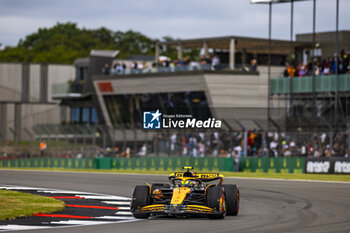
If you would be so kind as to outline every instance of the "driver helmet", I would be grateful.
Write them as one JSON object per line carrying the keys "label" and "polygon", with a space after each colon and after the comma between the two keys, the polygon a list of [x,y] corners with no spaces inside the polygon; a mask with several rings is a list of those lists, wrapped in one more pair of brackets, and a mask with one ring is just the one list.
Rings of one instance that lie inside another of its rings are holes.
{"label": "driver helmet", "polygon": [[197,186],[197,182],[193,180],[186,180],[182,182],[182,186],[184,187],[188,187],[193,188],[196,186]]}

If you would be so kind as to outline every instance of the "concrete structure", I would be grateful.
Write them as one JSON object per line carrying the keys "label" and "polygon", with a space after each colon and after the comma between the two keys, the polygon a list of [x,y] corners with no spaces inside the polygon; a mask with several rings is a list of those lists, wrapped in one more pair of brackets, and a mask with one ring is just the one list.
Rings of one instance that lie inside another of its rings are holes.
{"label": "concrete structure", "polygon": [[[183,59],[183,49],[203,49],[204,55],[208,55],[209,48],[213,50],[214,54],[218,54],[223,63],[227,64],[228,68],[233,69],[242,65],[250,64],[250,59],[257,58],[259,64],[263,65],[267,65],[267,60],[269,40],[268,39],[237,36],[226,36],[224,37],[201,38],[191,39],[186,39],[174,41],[161,42],[156,44],[156,60],[158,60],[160,53],[160,47],[165,46],[176,47],[178,51],[178,59]],[[271,42],[272,65],[279,65],[284,64],[292,49],[294,53],[295,53],[301,57],[302,50],[306,48],[311,48],[312,44],[308,41],[297,41],[277,40],[273,39]]]}
{"label": "concrete structure", "polygon": [[[324,57],[333,57],[335,56],[336,46],[335,42],[336,38],[336,34],[333,30],[332,32],[320,32],[316,33],[315,41],[316,41],[317,46],[320,50],[321,53],[317,54],[314,55],[316,55]],[[344,48],[345,52],[350,51],[350,31],[339,31],[339,53]],[[311,42],[313,38],[313,34],[311,33],[306,33],[304,34],[297,34],[296,36],[296,40],[300,42]]]}
{"label": "concrete structure", "polygon": [[[115,123],[111,120],[111,116],[108,109],[106,96],[117,97],[117,96],[168,93],[204,92],[210,110],[214,117],[225,120],[230,124],[230,127],[238,129],[234,119],[240,119],[247,127],[256,128],[253,120],[257,120],[266,123],[267,119],[268,93],[268,85],[267,66],[261,66],[258,72],[226,71],[195,71],[187,72],[161,73],[142,74],[117,76],[97,76],[93,77],[95,90],[105,123],[111,128],[115,128]],[[272,74],[277,77],[282,75],[284,67],[272,67]],[[122,139],[122,135],[120,129],[116,129],[115,134],[115,138]],[[144,132],[138,129],[138,139],[144,140]],[[133,134],[129,133],[129,141],[134,139]],[[158,109],[161,106],[153,106]]]}
{"label": "concrete structure", "polygon": [[[208,55],[210,49],[223,54],[227,53],[227,70],[223,67],[215,71],[208,70],[184,69],[178,72],[144,73],[125,75],[101,76],[103,68],[107,64],[111,67],[117,62],[127,62],[127,61],[115,59],[119,51],[92,51],[88,58],[78,59],[73,66],[44,64],[24,64],[4,63],[0,64],[1,83],[0,88],[0,114],[1,118],[0,131],[3,140],[14,139],[13,130],[19,140],[28,140],[28,133],[24,132],[24,127],[30,130],[37,124],[59,124],[63,121],[73,121],[71,110],[78,110],[78,119],[74,119],[75,123],[100,124],[115,128],[111,122],[110,115],[107,111],[104,96],[111,96],[152,93],[176,93],[193,91],[204,94],[208,107],[213,115],[219,118],[230,120],[237,118],[245,119],[252,118],[266,120],[265,112],[268,105],[268,82],[267,67],[263,65],[267,51],[268,40],[264,39],[230,36],[229,37],[207,38],[158,43],[156,47],[156,58],[160,56],[160,46],[175,46],[178,50],[178,59],[182,58],[184,50],[190,48],[204,48],[204,54]],[[290,41],[272,40],[272,54],[278,56],[272,59],[275,65],[280,63],[279,59],[288,55],[290,47]],[[258,72],[248,72],[236,70],[238,64],[248,64],[252,56],[261,56],[261,61],[258,67]],[[227,109],[241,109],[239,108],[263,109],[263,112],[256,113],[246,112],[240,116],[241,111],[227,112]],[[281,77],[284,67],[273,66],[271,77]],[[111,93],[103,92],[98,83],[109,82],[113,90]],[[295,42],[293,45],[295,49],[306,48],[311,44],[307,42]],[[87,108],[89,119],[84,122],[84,112]],[[129,60],[139,59],[134,57]],[[249,119],[249,125],[253,124]]]}
{"label": "concrete structure", "polygon": [[25,128],[32,132],[32,127],[37,124],[53,123],[58,124],[69,118],[69,109],[64,106],[59,106],[60,102],[51,99],[51,85],[55,83],[60,83],[75,79],[75,68],[71,65],[39,64],[17,63],[0,63],[0,132],[1,140],[14,140],[14,135],[10,129],[14,130],[18,140],[29,140],[29,135],[25,132]]}
{"label": "concrete structure", "polygon": [[[103,67],[107,64],[111,67],[117,62],[128,62],[116,59],[112,56],[96,56],[92,52],[88,58],[79,59],[74,63],[78,73],[75,82],[81,86],[79,93],[72,93],[70,88],[67,84],[61,93],[55,91],[54,99],[61,100],[61,104],[80,111],[80,119],[70,119],[76,124],[95,124],[106,125],[108,129],[112,141],[143,141],[151,138],[153,133],[145,134],[140,127],[140,119],[133,119],[135,114],[139,115],[142,108],[134,106],[145,105],[139,101],[149,94],[159,102],[151,107],[161,109],[164,96],[168,94],[168,98],[176,98],[180,96],[186,96],[188,92],[201,97],[194,100],[199,101],[209,114],[217,118],[225,120],[226,127],[230,128],[241,129],[236,123],[236,119],[240,119],[247,128],[257,128],[253,120],[259,120],[266,129],[267,117],[269,84],[268,69],[266,65],[268,39],[231,36],[229,37],[207,38],[166,42],[156,44],[155,61],[161,56],[161,47],[168,46],[175,46],[178,52],[178,59],[182,59],[184,50],[190,48],[203,48],[204,54],[208,55],[210,50],[214,50],[216,54],[221,53],[220,59],[227,66],[213,67],[209,64],[193,66],[157,67],[141,70],[130,70],[122,74],[102,75]],[[291,41],[272,40],[273,64],[283,64],[290,51]],[[83,108],[87,108],[91,111],[95,111],[98,116],[98,122],[85,122],[82,118]],[[258,61],[258,68],[257,72],[239,68],[239,65],[248,65],[250,59],[256,56]],[[271,77],[282,77],[284,66],[272,65]],[[309,42],[295,42],[292,47],[299,51],[310,46]]]}

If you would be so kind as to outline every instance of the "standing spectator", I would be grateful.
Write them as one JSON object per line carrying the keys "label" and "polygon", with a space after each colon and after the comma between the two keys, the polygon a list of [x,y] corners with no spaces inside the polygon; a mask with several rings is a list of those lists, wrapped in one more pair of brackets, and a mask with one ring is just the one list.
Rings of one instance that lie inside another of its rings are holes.
{"label": "standing spectator", "polygon": [[206,65],[207,63],[204,55],[201,55],[200,58],[200,65]]}
{"label": "standing spectator", "polygon": [[327,145],[325,153],[325,157],[331,157],[332,155],[332,151],[330,147],[330,145]]}
{"label": "standing spectator", "polygon": [[212,63],[211,61],[212,67],[213,71],[214,70],[218,69],[219,63],[220,65],[220,60],[218,56],[216,55],[215,54],[212,58]]}
{"label": "standing spectator", "polygon": [[110,69],[109,64],[106,63],[103,68],[102,71],[103,74],[108,75],[110,74]]}
{"label": "standing spectator", "polygon": [[124,72],[124,70],[123,65],[125,65],[125,64],[121,65],[118,61],[114,66],[114,70],[116,70],[114,72],[118,74],[123,74]]}
{"label": "standing spectator", "polygon": [[308,65],[307,63],[308,75],[312,76],[311,75],[313,74],[313,70],[314,66],[312,61],[309,61]]}
{"label": "standing spectator", "polygon": [[348,55],[343,51],[345,50],[342,50],[342,56],[341,54],[342,63],[341,61],[342,67],[342,72],[340,72],[344,74],[348,72],[349,59]]}
{"label": "standing spectator", "polygon": [[289,65],[287,69],[288,77],[293,78],[295,77],[295,71],[296,71],[294,67],[291,65]]}
{"label": "standing spectator", "polygon": [[176,151],[175,150],[175,146],[177,141],[177,137],[176,133],[173,133],[171,136],[170,141],[171,139],[171,142],[170,147],[172,152]]}
{"label": "standing spectator", "polygon": [[126,68],[127,70],[127,67],[125,63],[123,63],[122,66],[122,72],[124,75]]}
{"label": "standing spectator", "polygon": [[324,75],[328,75],[330,72],[330,67],[329,69],[330,64],[329,64],[328,60],[324,60],[323,63],[323,73]]}
{"label": "standing spectator", "polygon": [[336,66],[335,59],[333,58],[331,58],[330,67],[331,67],[331,71],[333,74],[336,73]]}
{"label": "standing spectator", "polygon": [[318,61],[315,66],[314,71],[315,76],[320,76],[321,74],[321,69],[320,64]]}
{"label": "standing spectator", "polygon": [[205,146],[203,142],[202,141],[198,143],[198,147],[199,155],[200,157],[204,157],[205,155]]}
{"label": "standing spectator", "polygon": [[256,58],[253,58],[251,61],[251,69],[254,73],[257,69],[257,62]]}
{"label": "standing spectator", "polygon": [[278,152],[277,149],[278,143],[275,141],[271,141],[270,146],[270,152],[269,156],[273,157],[277,157],[278,156]]}
{"label": "standing spectator", "polygon": [[132,61],[131,68],[131,69],[136,70],[138,68],[138,64],[135,60],[133,63]]}
{"label": "standing spectator", "polygon": [[144,64],[140,62],[140,63],[137,64],[137,69],[139,70],[143,70],[144,68]]}

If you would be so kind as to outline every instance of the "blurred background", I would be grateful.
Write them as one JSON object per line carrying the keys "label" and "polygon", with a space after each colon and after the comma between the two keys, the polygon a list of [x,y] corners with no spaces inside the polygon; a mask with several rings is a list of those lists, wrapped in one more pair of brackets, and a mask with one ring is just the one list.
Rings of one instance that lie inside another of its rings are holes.
{"label": "blurred background", "polygon": [[[217,169],[232,171],[257,170],[270,171],[305,172],[307,159],[325,161],[347,161],[350,148],[350,49],[349,0],[266,0],[210,1],[179,1],[175,4],[168,1],[87,1],[83,4],[78,1],[11,1],[1,0],[0,5],[1,48],[0,53],[0,157],[3,167],[23,167],[34,166],[29,159],[73,159],[80,169],[82,159],[95,162],[89,168],[107,167],[123,168],[126,159],[132,159],[127,168],[154,167],[167,169],[170,160],[178,166],[195,157],[204,170],[215,160]],[[223,121],[221,130],[179,129],[143,130],[143,111],[158,110],[164,114],[188,114],[203,120],[214,117]],[[40,160],[39,165],[52,167],[55,160]]]}

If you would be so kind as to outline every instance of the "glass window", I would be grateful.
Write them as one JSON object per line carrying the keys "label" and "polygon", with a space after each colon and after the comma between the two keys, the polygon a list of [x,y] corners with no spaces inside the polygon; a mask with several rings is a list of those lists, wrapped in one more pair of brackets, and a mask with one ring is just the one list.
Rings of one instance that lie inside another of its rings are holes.
{"label": "glass window", "polygon": [[83,108],[82,115],[82,119],[83,123],[90,123],[90,109],[88,108]]}
{"label": "glass window", "polygon": [[94,124],[98,123],[98,117],[97,112],[95,108],[91,108],[91,123]]}
{"label": "glass window", "polygon": [[104,96],[104,100],[106,104],[109,115],[113,125],[116,128],[124,128],[129,129],[134,127],[138,128],[142,127],[142,117],[143,111],[155,111],[158,109],[165,114],[191,114],[194,118],[204,120],[210,118],[211,114],[204,92],[177,92],[175,93],[149,93],[129,95],[122,95]]}
{"label": "glass window", "polygon": [[72,108],[71,111],[71,121],[75,123],[79,122],[80,116],[80,109],[78,108]]}

